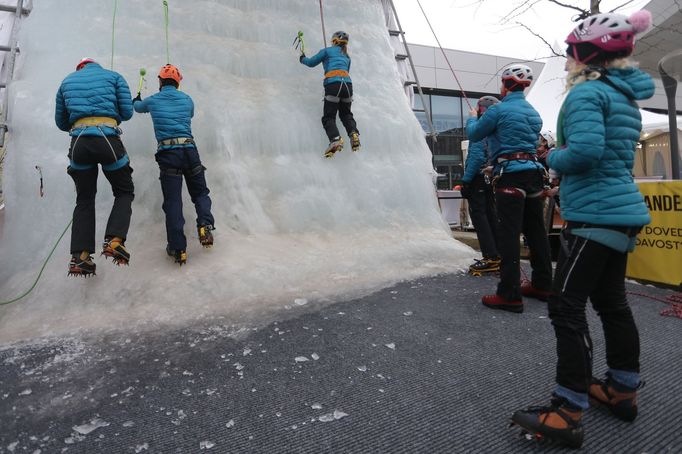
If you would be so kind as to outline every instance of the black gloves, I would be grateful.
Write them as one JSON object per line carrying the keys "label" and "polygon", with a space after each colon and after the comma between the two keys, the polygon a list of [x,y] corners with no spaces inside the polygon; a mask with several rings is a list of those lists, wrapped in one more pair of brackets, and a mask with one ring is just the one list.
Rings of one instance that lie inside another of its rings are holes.
{"label": "black gloves", "polygon": [[136,97],[132,99],[133,104],[136,101],[142,101],[141,94],[142,93],[138,92]]}
{"label": "black gloves", "polygon": [[299,62],[303,62],[301,61],[307,56],[303,53],[302,52],[299,58]]}
{"label": "black gloves", "polygon": [[462,197],[466,199],[468,199],[469,198],[471,194],[471,190],[470,186],[466,183],[463,182],[460,186],[460,192]]}

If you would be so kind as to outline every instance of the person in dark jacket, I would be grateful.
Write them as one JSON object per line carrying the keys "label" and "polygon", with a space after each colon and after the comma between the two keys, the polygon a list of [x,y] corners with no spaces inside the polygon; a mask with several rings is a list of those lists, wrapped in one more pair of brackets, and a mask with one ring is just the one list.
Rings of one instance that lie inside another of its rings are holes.
{"label": "person in dark jacket", "polygon": [[104,69],[92,59],[86,57],[76,66],[76,71],[70,74],[63,80],[56,96],[55,122],[59,129],[70,133],[71,143],[68,155],[70,162],[67,171],[75,183],[77,195],[76,206],[74,210],[70,250],[72,255],[68,275],[90,276],[95,274],[96,266],[91,255],[95,249],[95,199],[97,188],[98,164],[102,166],[103,173],[111,185],[114,197],[114,201],[106,227],[102,254],[106,257],[111,257],[116,265],[129,264],[130,255],[125,246],[131,218],[134,188],[128,154],[120,138],[119,123],[131,119],[133,112],[130,91],[127,83],[120,74]]}
{"label": "person in dark jacket", "polygon": [[197,214],[196,223],[199,240],[203,247],[211,247],[213,243],[214,218],[211,212],[211,201],[205,177],[205,169],[201,162],[191,128],[191,120],[194,114],[194,104],[190,96],[178,90],[182,75],[176,66],[168,64],[161,68],[159,75],[159,92],[143,100],[139,92],[134,100],[135,112],[151,114],[158,146],[155,157],[160,169],[160,178],[164,201],[162,206],[166,217],[167,245],[166,252],[180,265],[186,263],[187,257],[186,249],[187,243],[184,233],[184,219],[182,209],[182,190],[183,176]]}
{"label": "person in dark jacket", "polygon": [[[636,101],[650,98],[656,90],[652,78],[626,59],[634,50],[635,34],[643,32],[651,25],[651,13],[640,11],[628,17],[612,13],[594,15],[581,22],[568,37],[568,94],[560,111],[557,146],[547,157],[548,165],[563,177],[560,189],[563,217],[567,221],[549,303],[549,313],[557,340],[556,386],[550,406],[517,411],[512,420],[529,431],[553,438],[578,449],[583,441],[582,415],[591,401],[607,408],[618,419],[631,423],[637,416],[637,390],[641,385],[639,356],[640,350],[638,330],[626,298],[625,279],[628,252],[634,249],[638,231],[651,221],[648,208],[632,177],[636,146],[640,137],[641,118]],[[588,297],[599,316],[604,332],[608,370],[604,380],[592,377],[592,345],[585,312]]]}
{"label": "person in dark jacket", "polygon": [[342,31],[336,31],[331,38],[333,46],[322,49],[313,57],[307,57],[302,52],[299,59],[302,64],[313,68],[322,62],[325,73],[324,85],[325,93],[322,123],[330,142],[324,156],[330,159],[337,152],[342,150],[344,142],[340,135],[336,122],[337,111],[351,141],[352,151],[358,151],[360,147],[359,132],[351,110],[353,91],[353,85],[349,73],[351,62],[347,49],[349,38],[348,34]]}
{"label": "person in dark jacket", "polygon": [[[471,110],[467,125],[467,133],[470,140],[477,141],[490,136],[494,137],[499,146],[491,156],[494,167],[495,195],[498,220],[497,232],[498,236],[497,246],[501,257],[500,280],[495,294],[483,296],[482,303],[487,307],[519,313],[523,311],[522,295],[539,299],[546,300],[551,286],[551,258],[543,211],[544,168],[536,159],[536,142],[542,126],[542,121],[538,113],[526,100],[523,92],[532,82],[532,71],[527,65],[513,64],[502,70],[502,102],[492,106],[477,120],[477,111]],[[520,280],[520,235],[523,231],[530,250],[530,260],[532,271],[531,282],[521,285]]]}
{"label": "person in dark jacket", "polygon": [[[498,271],[500,266],[500,260],[496,243],[497,217],[495,207],[494,196],[489,177],[484,170],[490,166],[490,157],[498,147],[493,136],[478,141],[469,143],[462,182],[461,195],[468,200],[469,215],[475,229],[481,252],[483,257],[470,266],[469,272],[475,275]],[[492,96],[484,96],[477,101],[477,110],[479,119],[490,106],[499,103],[498,99]]]}

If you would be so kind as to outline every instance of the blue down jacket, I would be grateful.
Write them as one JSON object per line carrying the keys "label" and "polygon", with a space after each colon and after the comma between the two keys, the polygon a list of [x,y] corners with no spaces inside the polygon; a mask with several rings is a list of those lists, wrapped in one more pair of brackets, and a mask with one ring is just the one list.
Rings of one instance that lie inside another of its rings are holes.
{"label": "blue down jacket", "polygon": [[643,226],[650,222],[649,212],[632,176],[636,146],[640,136],[641,118],[636,100],[648,99],[653,95],[655,89],[652,77],[640,70],[632,67],[623,69],[609,69],[607,77],[616,88],[600,80],[588,81],[578,84],[571,89],[562,107],[562,124],[558,125],[567,144],[563,147],[553,150],[549,155],[547,161],[551,167],[562,175],[560,191],[562,217],[566,220],[601,225],[630,226]]}
{"label": "blue down jacket", "polygon": [[495,137],[487,137],[482,140],[475,142],[470,142],[465,163],[465,170],[462,179],[465,183],[471,183],[475,177],[481,174],[481,168],[490,160],[490,156],[496,153],[498,146],[494,138]]}
{"label": "blue down jacket", "polygon": [[[502,154],[521,152],[535,154],[539,134],[542,128],[542,119],[535,109],[527,102],[522,91],[508,93],[501,102],[489,107],[479,119],[469,117],[466,127],[469,140],[478,142],[487,136],[493,136],[500,147],[490,156],[493,161]],[[516,172],[534,169],[543,167],[541,163],[529,160],[515,160],[496,165],[496,172],[503,168],[505,172]]]}
{"label": "blue down jacket", "polygon": [[[56,96],[55,121],[58,128],[63,131],[70,131],[73,124],[79,119],[87,117],[107,117],[115,119],[119,124],[123,121],[129,120],[133,114],[133,109],[130,91],[127,83],[121,75],[113,71],[106,70],[96,63],[89,63],[80,70],[69,74],[62,82]],[[96,127],[88,127],[70,132],[70,136],[85,135],[99,135],[103,133],[107,135],[119,135],[117,128],[101,127],[102,132]]]}
{"label": "blue down jacket", "polygon": [[[302,64],[313,68],[322,62],[325,73],[326,74],[330,71],[337,70],[350,71],[351,60],[349,56],[343,53],[340,46],[334,46],[322,49],[315,55],[311,57],[304,57],[301,61]],[[335,76],[333,77],[325,77],[324,84],[325,85],[337,82],[344,82],[348,84],[353,83],[350,77]]]}
{"label": "blue down jacket", "polygon": [[193,138],[191,127],[191,120],[194,114],[194,105],[191,97],[175,88],[173,85],[167,85],[162,87],[159,92],[141,101],[135,101],[134,106],[135,111],[139,113],[151,113],[155,134],[157,141],[173,138]]}

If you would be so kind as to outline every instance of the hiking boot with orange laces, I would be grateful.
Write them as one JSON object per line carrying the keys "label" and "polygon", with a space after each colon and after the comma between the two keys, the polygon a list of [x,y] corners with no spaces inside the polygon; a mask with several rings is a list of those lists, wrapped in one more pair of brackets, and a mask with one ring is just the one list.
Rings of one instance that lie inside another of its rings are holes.
{"label": "hiking boot with orange laces", "polygon": [[503,310],[516,313],[522,313],[524,309],[523,303],[520,299],[515,301],[505,299],[501,296],[494,294],[496,295],[486,295],[482,297],[482,304],[490,308],[494,309]]}
{"label": "hiking boot with orange laces", "polygon": [[584,437],[584,433],[581,422],[583,410],[572,405],[564,398],[554,396],[549,406],[542,407],[538,406],[516,411],[512,416],[512,425],[516,424],[533,436],[538,441],[545,439],[555,441],[576,449],[581,448]]}
{"label": "hiking boot with orange laces", "polygon": [[589,388],[588,395],[591,403],[608,408],[614,416],[621,420],[628,422],[632,422],[636,419],[638,410],[637,403],[637,390],[643,386],[643,382],[635,389],[624,386],[612,379],[607,372],[607,377],[603,380],[592,378],[592,382]]}
{"label": "hiking boot with orange laces", "polygon": [[118,237],[112,237],[110,238],[105,238],[101,255],[103,255],[108,258],[110,257],[113,259],[113,263],[117,265],[128,265],[130,258],[130,254],[125,247],[124,240]]}

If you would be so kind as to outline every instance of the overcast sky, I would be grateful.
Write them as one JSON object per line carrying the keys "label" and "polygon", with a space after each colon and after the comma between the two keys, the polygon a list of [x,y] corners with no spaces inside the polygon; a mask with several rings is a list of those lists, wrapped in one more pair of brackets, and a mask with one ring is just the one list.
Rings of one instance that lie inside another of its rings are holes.
{"label": "overcast sky", "polygon": [[[423,7],[443,47],[454,49],[521,58],[530,60],[550,56],[550,51],[544,43],[515,22],[521,22],[550,42],[559,41],[563,52],[564,46],[563,41],[575,25],[571,20],[577,11],[561,7],[546,0],[420,0]],[[393,0],[408,42],[418,44],[437,45],[416,0]],[[503,24],[505,17],[517,6],[524,3],[535,4],[531,9]],[[627,15],[645,6],[650,0],[634,0],[618,12]],[[627,0],[602,0],[601,12],[606,12],[627,2]],[[589,7],[589,0],[562,0],[561,3],[576,5],[585,8]]]}

